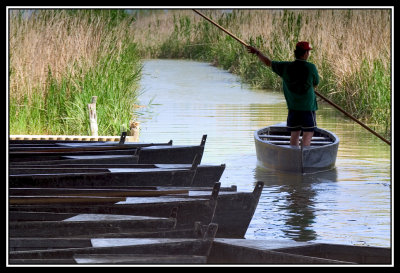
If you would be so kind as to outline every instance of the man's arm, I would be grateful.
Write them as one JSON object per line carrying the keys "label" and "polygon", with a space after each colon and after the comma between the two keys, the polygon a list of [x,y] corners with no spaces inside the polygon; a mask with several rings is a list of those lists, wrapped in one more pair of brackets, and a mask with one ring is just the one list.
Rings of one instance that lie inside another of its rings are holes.
{"label": "man's arm", "polygon": [[257,55],[260,60],[266,65],[270,67],[271,67],[271,61],[268,57],[264,55],[257,49],[251,46],[247,46],[247,48],[248,52],[253,54]]}

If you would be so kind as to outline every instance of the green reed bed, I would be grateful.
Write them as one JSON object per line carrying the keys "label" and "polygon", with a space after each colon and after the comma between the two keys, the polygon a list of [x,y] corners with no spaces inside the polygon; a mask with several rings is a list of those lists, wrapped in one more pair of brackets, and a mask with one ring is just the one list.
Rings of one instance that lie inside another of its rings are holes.
{"label": "green reed bed", "polygon": [[93,96],[97,96],[97,116],[99,135],[119,135],[122,125],[129,129],[129,122],[135,118],[134,107],[138,94],[138,84],[141,72],[141,64],[136,45],[131,38],[130,28],[132,21],[123,11],[115,10],[38,10],[34,12],[11,11],[10,16],[10,39],[9,116],[9,134],[37,134],[90,135],[89,119],[87,105]]}
{"label": "green reed bed", "polygon": [[[304,40],[310,41],[314,49],[309,60],[317,65],[321,78],[318,90],[353,115],[389,138],[391,131],[391,11],[386,9],[294,10],[265,9],[267,10],[233,10],[229,11],[213,10],[203,10],[202,12],[240,38],[259,49],[274,60],[290,60],[294,58],[293,50],[297,41]],[[190,10],[157,11],[153,10],[135,22],[135,38],[138,42],[142,56],[157,58],[187,58],[210,62],[239,75],[246,82],[256,87],[277,90],[281,90],[281,80],[270,69],[259,62],[255,56],[248,54],[245,48],[235,40]]]}

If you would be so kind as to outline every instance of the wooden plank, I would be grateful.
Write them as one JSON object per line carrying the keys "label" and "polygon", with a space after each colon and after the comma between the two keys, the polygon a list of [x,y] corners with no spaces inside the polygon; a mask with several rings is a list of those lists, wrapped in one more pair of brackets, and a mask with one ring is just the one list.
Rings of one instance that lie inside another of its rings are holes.
{"label": "wooden plank", "polygon": [[44,158],[44,160],[37,160],[37,158],[32,158],[27,160],[21,161],[13,161],[9,162],[10,165],[15,166],[21,166],[30,165],[35,164],[33,165],[66,164],[112,164],[112,163],[116,164],[120,163],[133,164],[137,164],[139,157],[135,155],[104,155],[102,156],[71,156],[59,157],[55,159],[48,158]]}
{"label": "wooden plank", "polygon": [[[9,183],[10,187],[49,187],[53,188],[56,186],[68,188],[71,187],[76,187],[80,188],[85,187],[94,187],[111,185],[116,186],[158,186],[162,185],[167,186],[189,186],[191,185],[196,174],[196,170],[185,170],[175,169],[171,170],[163,169],[154,169],[153,171],[149,171],[149,169],[135,169],[134,172],[114,172],[71,174],[36,174],[14,175],[9,175]],[[205,181],[205,185],[213,185],[215,181],[211,180]]]}
{"label": "wooden plank", "polygon": [[[21,142],[49,142],[66,141],[64,142],[73,141],[78,142],[89,141],[91,142],[98,141],[102,142],[107,141],[117,142],[120,140],[120,136],[84,136],[64,135],[10,135],[9,137],[10,143]],[[137,142],[137,136],[127,136],[125,141],[133,142]]]}
{"label": "wooden plank", "polygon": [[47,204],[95,204],[110,203],[114,203],[127,200],[125,197],[119,197],[85,196],[9,196],[9,204],[12,205]]}
{"label": "wooden plank", "polygon": [[[142,216],[128,215],[106,214],[99,214],[89,213],[85,214],[69,213],[42,212],[26,212],[13,211],[9,212],[10,218],[14,218],[16,216],[21,220],[33,222],[47,221],[65,221],[69,222],[74,221],[79,221],[83,222],[90,221],[111,221],[120,220],[118,221],[127,220],[132,220],[139,221],[137,220],[165,219],[158,217]],[[12,222],[17,222],[12,219],[9,220]],[[38,215],[33,215],[36,213]]]}
{"label": "wooden plank", "polygon": [[[15,150],[20,149],[20,150],[24,149],[39,148],[43,147],[44,148],[58,148],[56,147],[65,148],[90,147],[109,146],[107,147],[115,146],[113,147],[120,146],[119,139],[115,141],[83,141],[85,140],[79,141],[59,141],[55,140],[51,141],[36,141],[32,140],[26,141],[17,141],[9,140],[9,147],[15,149]],[[129,147],[136,148],[152,146],[165,146],[169,145],[172,146],[173,142],[171,139],[169,142],[161,142],[157,143],[153,142],[126,142],[122,145]]]}
{"label": "wooden plank", "polygon": [[170,230],[174,228],[176,223],[176,218],[153,217],[143,216],[121,215],[95,214],[80,214],[61,221],[29,221],[9,222],[9,231],[10,237],[43,237],[47,238],[56,237],[93,236],[98,233],[102,234],[123,232],[146,231],[151,231]]}
{"label": "wooden plank", "polygon": [[213,195],[203,198],[149,197],[145,198],[139,197],[128,197],[125,202],[119,202],[115,204],[105,204],[93,206],[76,204],[54,204],[14,205],[9,206],[9,211],[29,211],[67,213],[88,213],[111,214],[136,215],[162,217],[169,217],[174,209],[177,209],[177,228],[192,228],[195,222],[199,221],[203,223],[210,223],[214,214],[217,202],[216,200],[219,192],[220,183],[216,183],[217,188]]}
{"label": "wooden plank", "polygon": [[98,132],[97,117],[96,106],[97,96],[92,96],[92,101],[86,106],[88,106],[89,114],[89,119],[91,134],[93,136],[98,136]]}
{"label": "wooden plank", "polygon": [[72,258],[59,259],[55,258],[48,258],[40,259],[42,258],[28,259],[16,259],[10,258],[12,259],[7,259],[9,260],[9,264],[14,265],[59,265],[57,264],[63,265],[72,264],[76,264],[76,261]]}
{"label": "wooden plank", "polygon": [[190,190],[186,189],[177,189],[179,188],[168,190],[169,189],[162,190],[158,190],[154,187],[150,187],[151,189],[115,189],[83,188],[10,188],[8,193],[12,196],[28,195],[32,195],[67,196],[82,196],[117,197],[155,197],[167,195],[178,194],[188,194]]}
{"label": "wooden plank", "polygon": [[92,246],[90,238],[54,238],[32,237],[19,237],[17,238],[9,238],[9,243],[10,251],[36,250],[45,249],[70,248],[75,248],[90,247]]}
{"label": "wooden plank", "polygon": [[391,249],[382,247],[369,247],[348,245],[330,244],[324,244],[308,242],[297,242],[290,240],[264,240],[238,239],[218,238],[213,241],[213,247],[209,256],[209,262],[217,264],[221,263],[240,264],[336,264],[390,264],[391,258]]}
{"label": "wooden plank", "polygon": [[123,254],[136,254],[159,255],[190,255],[207,256],[212,244],[212,240],[176,238],[172,239],[159,239],[161,238],[151,239],[123,238],[119,239],[111,238],[110,240],[100,239],[91,239],[92,247],[74,248],[51,249],[43,250],[21,251],[9,251],[9,259],[67,259],[72,258],[76,255],[89,254],[104,254],[108,255]]}
{"label": "wooden plank", "polygon": [[334,244],[316,243],[316,244],[294,247],[282,248],[278,250],[280,252],[293,254],[297,254],[306,256],[313,257],[336,260],[353,263],[362,264],[390,264],[392,256],[390,248],[369,246],[358,246],[352,245]]}
{"label": "wooden plank", "polygon": [[84,169],[89,168],[87,169],[95,168],[93,169],[100,168],[106,169],[113,168],[168,168],[172,168],[176,169],[179,168],[181,169],[186,168],[186,169],[191,167],[191,164],[146,164],[124,163],[97,163],[85,164],[75,163],[77,164],[71,163],[65,163],[62,161],[57,161],[51,164],[25,164],[23,165],[11,163],[9,164],[10,168],[25,168],[23,169],[33,168],[50,169],[61,168],[66,169],[64,168]]}
{"label": "wooden plank", "polygon": [[11,222],[14,221],[59,221],[78,215],[75,213],[65,213],[45,212],[41,212],[19,211],[9,211],[9,215],[8,213],[10,223]]}
{"label": "wooden plank", "polygon": [[10,151],[9,154],[10,159],[26,158],[43,157],[55,157],[83,155],[89,155],[93,156],[100,155],[135,155],[137,152],[137,148],[115,149],[116,148],[111,149],[107,149],[103,148],[104,149],[96,149],[98,150],[90,149],[76,149],[68,151],[68,150],[59,151],[53,150],[41,150],[19,151]]}
{"label": "wooden plank", "polygon": [[[290,135],[266,135],[262,134],[258,136],[261,138],[265,138],[278,139],[290,139]],[[315,136],[311,138],[313,139],[311,140],[329,140],[330,142],[330,138],[324,137],[320,137]],[[302,136],[300,136],[300,139],[302,139]]]}
{"label": "wooden plank", "polygon": [[10,147],[10,155],[26,154],[31,153],[61,153],[80,152],[101,151],[124,150],[126,149],[131,150],[136,150],[138,147],[135,145],[131,145],[126,144],[122,145],[100,145],[81,146],[71,147],[54,146],[46,147]]}
{"label": "wooden plank", "polygon": [[35,167],[21,167],[12,166],[12,164],[9,168],[9,175],[13,175],[40,174],[68,174],[89,173],[106,173],[110,171],[106,168],[64,168],[60,167],[58,168],[55,166],[51,168]]}
{"label": "wooden plank", "polygon": [[[333,143],[334,142],[328,141],[311,141],[311,144],[310,145],[312,146],[325,145]],[[290,145],[290,141],[286,141],[272,140],[267,141],[272,144],[279,145]]]}
{"label": "wooden plank", "polygon": [[206,256],[192,255],[160,255],[138,254],[79,254],[74,256],[74,260],[79,264],[204,264],[208,261]]}

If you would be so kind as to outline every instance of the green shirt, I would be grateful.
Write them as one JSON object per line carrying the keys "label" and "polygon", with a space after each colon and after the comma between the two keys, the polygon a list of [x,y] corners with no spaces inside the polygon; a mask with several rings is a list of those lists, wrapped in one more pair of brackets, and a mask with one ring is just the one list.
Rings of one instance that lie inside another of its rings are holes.
{"label": "green shirt", "polygon": [[317,69],[315,65],[304,60],[296,60],[292,62],[282,62],[272,61],[271,67],[273,71],[283,79],[283,89],[288,108],[290,110],[314,111],[318,109],[318,107],[314,90],[314,86],[318,85],[319,81],[319,77]]}

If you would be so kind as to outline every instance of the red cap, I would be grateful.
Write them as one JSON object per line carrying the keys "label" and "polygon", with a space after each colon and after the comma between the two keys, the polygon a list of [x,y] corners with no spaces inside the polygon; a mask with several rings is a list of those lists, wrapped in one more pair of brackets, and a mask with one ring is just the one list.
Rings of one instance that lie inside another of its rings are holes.
{"label": "red cap", "polygon": [[307,51],[308,50],[312,50],[312,49],[309,44],[309,43],[305,41],[300,41],[302,42],[298,42],[296,45],[296,49],[297,48]]}

